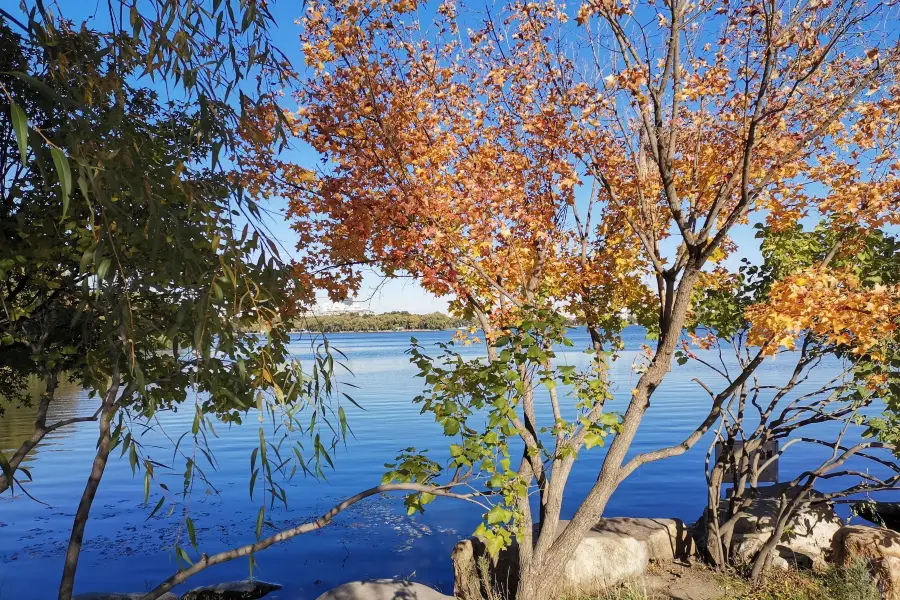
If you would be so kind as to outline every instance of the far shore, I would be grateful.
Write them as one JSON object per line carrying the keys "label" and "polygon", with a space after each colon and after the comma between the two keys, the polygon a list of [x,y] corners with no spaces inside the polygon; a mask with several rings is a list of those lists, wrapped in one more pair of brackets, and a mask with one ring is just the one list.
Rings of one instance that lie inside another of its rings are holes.
{"label": "far shore", "polygon": [[309,329],[293,330],[288,333],[292,335],[306,333],[325,333],[329,334],[344,333],[392,333],[415,332],[426,332],[449,331],[457,330],[462,328],[449,327],[451,328],[435,329],[424,328],[418,329],[390,329],[368,330],[345,330],[324,332],[319,330]]}

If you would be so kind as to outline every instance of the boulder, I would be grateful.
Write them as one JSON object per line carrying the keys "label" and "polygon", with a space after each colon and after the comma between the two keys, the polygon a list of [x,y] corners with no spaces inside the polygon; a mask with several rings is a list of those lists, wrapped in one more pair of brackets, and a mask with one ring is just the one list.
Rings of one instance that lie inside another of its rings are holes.
{"label": "boulder", "polygon": [[[90,592],[73,596],[73,600],[139,600],[145,596],[147,592],[134,592],[130,593],[114,592]],[[178,597],[172,593],[166,593],[159,597],[159,600],[178,600]]]}
{"label": "boulder", "polygon": [[[804,567],[820,570],[826,568],[832,539],[843,523],[830,504],[824,502],[802,505],[795,513],[788,524],[785,535],[775,549],[771,565],[779,568]],[[773,532],[783,492],[791,495],[786,483],[757,488],[756,497],[735,524],[731,541],[730,553],[734,562],[739,565],[751,563]],[[821,493],[811,490],[811,498],[821,497]],[[725,519],[726,502],[723,502],[721,519]]]}
{"label": "boulder", "polygon": [[208,586],[199,587],[189,591],[182,596],[180,600],[255,600],[261,598],[274,591],[281,589],[282,585],[254,580],[243,580],[217,584]]}
{"label": "boulder", "polygon": [[[614,585],[622,581],[642,575],[650,563],[686,559],[693,551],[693,544],[685,526],[681,521],[673,519],[610,518],[601,520],[581,541],[565,568],[562,586],[567,591],[589,593]],[[484,544],[477,537],[457,544],[452,553],[455,578],[454,595],[465,600],[475,600],[487,596],[489,589],[501,597],[511,597],[517,585],[517,573],[518,551],[515,545],[502,552],[496,560],[489,560]],[[562,531],[569,521],[560,521],[558,533]]]}
{"label": "boulder", "polygon": [[577,547],[573,556],[566,565],[564,587],[573,591],[591,591],[614,585],[622,581],[640,576],[649,565],[650,555],[647,544],[633,537],[595,528],[587,534]]}
{"label": "boulder", "polygon": [[840,528],[832,540],[832,558],[835,563],[845,567],[857,560],[864,560],[868,565],[885,600],[900,600],[900,533],[891,530],[864,526],[848,526]]}
{"label": "boulder", "polygon": [[689,558],[695,551],[693,540],[684,523],[677,519],[631,518],[604,518],[590,533],[610,534],[639,541],[646,547],[649,560],[653,562],[679,561]]}
{"label": "boulder", "polygon": [[344,584],[319,596],[317,600],[454,600],[453,597],[442,594],[426,586],[413,582],[397,580],[376,580],[374,581],[357,581]]}

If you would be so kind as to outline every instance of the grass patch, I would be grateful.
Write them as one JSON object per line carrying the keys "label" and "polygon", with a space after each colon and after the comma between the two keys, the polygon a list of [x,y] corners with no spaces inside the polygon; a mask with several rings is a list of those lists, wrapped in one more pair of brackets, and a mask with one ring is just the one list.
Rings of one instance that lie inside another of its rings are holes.
{"label": "grass patch", "polygon": [[[765,582],[760,585],[751,585],[748,580],[738,577],[708,573],[702,574],[694,569],[684,575],[686,584],[691,587],[692,576],[697,582],[704,581],[713,583],[708,591],[715,600],[881,600],[881,596],[865,561],[859,561],[846,568],[832,567],[826,572],[817,574],[803,571],[774,569],[769,572]],[[634,580],[609,589],[595,593],[563,598],[560,600],[671,600],[662,587],[657,591],[649,588],[643,580]]]}
{"label": "grass patch", "polygon": [[828,571],[822,574],[816,574],[794,571],[773,570],[769,572],[765,582],[751,590],[740,593],[736,596],[725,596],[729,600],[881,600],[881,596],[864,560],[856,561],[848,568],[830,567]]}
{"label": "grass patch", "polygon": [[867,562],[863,560],[856,560],[851,566],[844,569],[832,568],[821,578],[822,584],[835,600],[851,600],[855,599],[866,600],[881,600],[882,597],[870,573]]}

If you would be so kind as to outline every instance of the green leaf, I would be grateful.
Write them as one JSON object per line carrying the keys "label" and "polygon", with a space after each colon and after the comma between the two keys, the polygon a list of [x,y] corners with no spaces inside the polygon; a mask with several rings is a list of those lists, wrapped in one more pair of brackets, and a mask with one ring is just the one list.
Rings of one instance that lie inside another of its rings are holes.
{"label": "green leaf", "polygon": [[256,524],[256,537],[258,541],[261,536],[262,528],[264,520],[264,514],[265,510],[264,506],[261,506],[258,513]]}
{"label": "green leaf", "polygon": [[72,177],[70,167],[67,159],[65,155],[59,148],[53,147],[51,151],[52,158],[61,184],[63,203],[62,219],[66,217],[68,211],[69,201],[69,197],[71,193],[72,185]]}
{"label": "green leaf", "polygon": [[11,111],[12,123],[21,156],[21,161],[24,165],[27,160],[27,119],[23,110],[15,102],[11,102]]}
{"label": "green leaf", "polygon": [[604,438],[594,431],[590,431],[585,434],[584,442],[587,449],[591,449],[595,446],[604,446]]}
{"label": "green leaf", "polygon": [[165,500],[165,497],[161,497],[147,518],[147,520],[151,519],[158,511],[163,505]]}
{"label": "green leaf", "polygon": [[73,100],[62,95],[50,87],[42,81],[26,73],[19,71],[9,71],[8,73],[27,83],[33,87],[48,98],[68,106],[73,106]]}
{"label": "green leaf", "polygon": [[194,549],[198,551],[198,546],[196,538],[195,530],[193,522],[191,518],[187,516],[186,521],[186,525],[188,533],[189,538]]}
{"label": "green leaf", "polygon": [[193,563],[185,551],[180,546],[176,546],[176,554],[189,565],[192,565]]}
{"label": "green leaf", "polygon": [[135,475],[138,461],[138,458],[136,450],[134,445],[130,445],[129,452],[129,462],[133,473]]}
{"label": "green leaf", "polygon": [[454,418],[449,418],[443,423],[444,429],[444,435],[449,436],[453,436],[458,433],[460,428],[460,424],[458,420]]}
{"label": "green leaf", "polygon": [[97,276],[99,280],[104,280],[107,273],[111,264],[111,259],[107,257],[107,258],[103,259],[98,267],[97,272]]}
{"label": "green leaf", "polygon": [[506,524],[512,517],[512,512],[504,508],[500,505],[496,505],[487,513],[487,521],[489,525]]}
{"label": "green leaf", "polygon": [[339,421],[342,433],[342,436],[345,440],[347,436],[347,429],[348,429],[346,417],[343,407],[339,407],[338,410]]}
{"label": "green leaf", "polygon": [[249,493],[251,501],[253,497],[254,486],[255,488],[255,482],[257,478],[259,470],[254,468],[250,481],[249,486]]}

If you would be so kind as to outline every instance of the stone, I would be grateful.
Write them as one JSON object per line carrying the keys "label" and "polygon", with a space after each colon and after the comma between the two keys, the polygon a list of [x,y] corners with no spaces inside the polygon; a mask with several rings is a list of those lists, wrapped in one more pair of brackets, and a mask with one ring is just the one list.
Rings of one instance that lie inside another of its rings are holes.
{"label": "stone", "polygon": [[[612,518],[601,520],[582,540],[565,568],[562,586],[565,590],[577,593],[591,593],[643,574],[651,562],[667,562],[686,559],[693,553],[694,545],[684,523],[675,519],[653,519]],[[485,546],[480,540],[475,538],[457,543],[452,555],[455,578],[454,592],[459,599],[472,600],[489,597],[489,590],[501,597],[511,597],[517,584],[517,546],[510,547],[488,565]],[[563,530],[569,521],[560,521],[558,532]]]}
{"label": "stone", "polygon": [[346,583],[319,596],[316,600],[454,600],[452,596],[447,596],[426,586],[413,582],[398,580],[376,580],[374,581],[359,581]]}
{"label": "stone", "polygon": [[[827,568],[832,539],[843,523],[830,504],[825,501],[801,506],[789,521],[785,534],[773,553],[771,566],[784,569],[799,567],[820,570]],[[730,551],[733,561],[739,565],[750,564],[773,533],[782,495],[788,487],[786,483],[757,488],[757,496],[736,523],[733,532]],[[821,497],[821,493],[811,490],[811,497]],[[723,502],[722,511],[726,509],[726,502]]]}
{"label": "stone", "polygon": [[256,600],[263,597],[272,592],[281,589],[282,585],[254,580],[243,580],[217,584],[208,586],[199,587],[189,591],[182,596],[180,600]]}
{"label": "stone", "polygon": [[[92,592],[90,593],[80,594],[73,596],[73,600],[139,600],[145,596],[147,592],[118,593],[114,592]],[[172,593],[166,593],[159,597],[159,600],[178,600],[178,597]]]}
{"label": "stone", "polygon": [[[600,521],[582,540],[566,567],[564,586],[574,591],[587,592],[605,588],[642,575],[651,562],[668,562],[687,558],[692,552],[693,545],[684,523],[676,519],[624,518],[608,518]],[[558,528],[560,533],[568,522],[563,520]]]}
{"label": "stone", "polygon": [[867,563],[885,600],[900,600],[900,533],[886,529],[863,526],[847,526],[841,528],[835,535],[832,541],[832,558],[834,563],[847,567],[856,560],[862,560]]}
{"label": "stone", "polygon": [[563,587],[573,591],[590,591],[612,586],[625,580],[637,577],[643,574],[650,562],[650,555],[647,545],[638,539],[601,529],[593,529],[583,538],[566,566]]}
{"label": "stone", "polygon": [[685,560],[694,554],[695,550],[693,540],[685,524],[680,519],[646,518],[627,518],[623,517],[603,519],[591,532],[606,533],[634,539],[646,546],[649,560],[653,562],[661,562]]}

